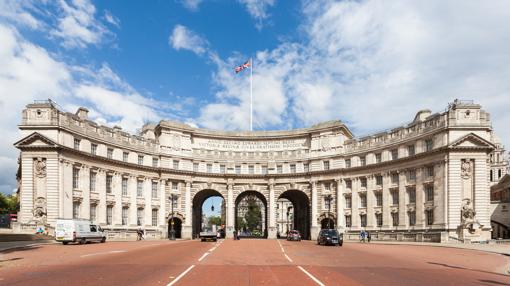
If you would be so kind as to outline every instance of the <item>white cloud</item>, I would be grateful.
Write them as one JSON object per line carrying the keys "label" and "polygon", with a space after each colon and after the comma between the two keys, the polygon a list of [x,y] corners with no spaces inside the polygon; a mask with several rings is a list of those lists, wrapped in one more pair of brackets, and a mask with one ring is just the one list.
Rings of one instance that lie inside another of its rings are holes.
{"label": "white cloud", "polygon": [[120,20],[109,11],[107,10],[105,10],[104,13],[104,18],[106,21],[107,22],[114,26],[118,28],[120,28]]}
{"label": "white cloud", "polygon": [[199,6],[203,1],[204,0],[183,0],[182,3],[184,7],[191,11],[197,11],[199,7]]}
{"label": "white cloud", "polygon": [[26,10],[30,7],[30,3],[27,1],[3,0],[0,3],[0,17],[20,25],[28,27],[32,29],[37,29],[41,27],[42,23],[35,18],[28,12]]}
{"label": "white cloud", "polygon": [[203,38],[194,32],[185,27],[181,25],[176,25],[173,30],[169,38],[169,43],[174,49],[178,50],[182,49],[191,51],[196,54],[200,55],[204,54],[207,50],[208,42]]}
{"label": "white cloud", "polygon": [[259,29],[263,28],[262,27],[263,20],[267,19],[269,17],[268,8],[274,5],[275,4],[275,0],[238,0],[239,2],[240,3],[246,7],[246,9],[253,19],[254,18],[257,22],[256,27]]}

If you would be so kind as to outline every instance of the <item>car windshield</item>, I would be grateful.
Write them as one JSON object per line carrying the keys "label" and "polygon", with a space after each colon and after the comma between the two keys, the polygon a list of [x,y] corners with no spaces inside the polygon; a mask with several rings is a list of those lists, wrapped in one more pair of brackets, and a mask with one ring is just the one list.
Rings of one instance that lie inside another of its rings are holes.
{"label": "car windshield", "polygon": [[339,233],[335,230],[329,229],[331,230],[324,230],[324,235],[333,236],[337,236],[338,234]]}

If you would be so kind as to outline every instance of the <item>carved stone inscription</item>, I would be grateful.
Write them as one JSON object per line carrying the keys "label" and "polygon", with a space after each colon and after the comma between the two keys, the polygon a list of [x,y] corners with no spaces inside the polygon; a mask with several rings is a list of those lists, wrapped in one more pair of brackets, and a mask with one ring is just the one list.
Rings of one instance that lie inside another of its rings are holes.
{"label": "carved stone inscription", "polygon": [[282,150],[303,149],[308,148],[308,142],[307,138],[296,139],[278,140],[267,140],[263,141],[257,140],[252,140],[248,141],[242,140],[228,140],[210,139],[194,138],[194,147],[198,148],[219,150],[242,151],[259,151]]}
{"label": "carved stone inscription", "polygon": [[47,187],[46,180],[47,175],[46,166],[46,158],[35,158],[33,162],[34,182],[34,194],[33,201],[34,205],[33,212],[33,219],[37,222],[46,223],[46,218],[47,209],[46,202]]}

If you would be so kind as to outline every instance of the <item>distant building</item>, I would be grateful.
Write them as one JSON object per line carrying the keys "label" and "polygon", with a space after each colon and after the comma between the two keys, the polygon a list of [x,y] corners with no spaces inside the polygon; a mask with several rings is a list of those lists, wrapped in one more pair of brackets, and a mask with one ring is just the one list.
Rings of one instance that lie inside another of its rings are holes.
{"label": "distant building", "polygon": [[505,174],[500,180],[499,182],[491,187],[491,213],[492,239],[510,239],[510,174]]}

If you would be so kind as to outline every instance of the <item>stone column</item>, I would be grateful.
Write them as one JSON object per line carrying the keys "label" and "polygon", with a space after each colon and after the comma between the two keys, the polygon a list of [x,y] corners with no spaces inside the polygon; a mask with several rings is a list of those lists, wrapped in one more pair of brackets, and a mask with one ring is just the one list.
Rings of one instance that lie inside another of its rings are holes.
{"label": "stone column", "polygon": [[167,232],[167,220],[166,213],[167,215],[166,206],[166,202],[170,200],[169,199],[166,194],[166,180],[160,180],[159,189],[159,198],[160,206],[158,212],[159,216],[158,221],[159,219],[158,223],[161,233],[161,238],[167,238],[168,233]]}
{"label": "stone column", "polygon": [[226,217],[227,222],[226,237],[230,238],[233,237],[233,232],[235,228],[234,223],[235,225],[235,217],[234,219],[235,213],[233,197],[233,181],[229,180],[227,184],[227,197],[226,206],[227,206],[226,213],[227,219]]}
{"label": "stone column", "polygon": [[337,179],[336,182],[336,201],[337,221],[336,223],[338,232],[340,233],[344,233],[345,231],[345,222],[343,210],[344,204],[343,190],[344,188],[342,179]]}
{"label": "stone column", "polygon": [[277,237],[276,220],[276,202],[275,197],[274,182],[272,179],[269,183],[269,225],[268,238],[274,239]]}
{"label": "stone column", "polygon": [[311,229],[310,231],[312,240],[316,240],[318,235],[319,229],[317,221],[318,203],[317,186],[317,182],[312,180],[311,185],[311,209],[312,207],[311,214]]}
{"label": "stone column", "polygon": [[192,212],[191,191],[191,186],[192,182],[190,181],[186,181],[185,186],[185,222],[183,227],[182,228],[182,236],[183,238],[192,239]]}
{"label": "stone column", "polygon": [[85,165],[83,165],[81,169],[80,176],[80,184],[82,192],[82,200],[80,208],[80,216],[81,218],[90,219],[90,167]]}

